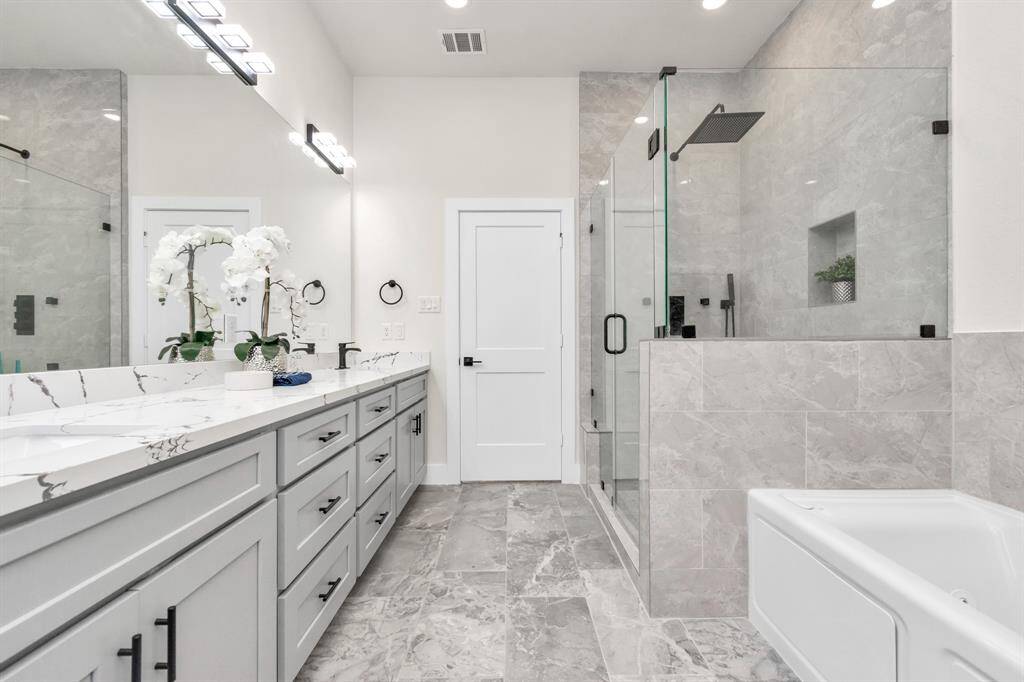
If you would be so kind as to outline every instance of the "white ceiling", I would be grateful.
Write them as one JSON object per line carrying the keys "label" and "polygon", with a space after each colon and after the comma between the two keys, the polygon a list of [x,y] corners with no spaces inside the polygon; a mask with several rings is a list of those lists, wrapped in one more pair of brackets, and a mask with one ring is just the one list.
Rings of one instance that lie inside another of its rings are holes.
{"label": "white ceiling", "polygon": [[[355,75],[464,76],[573,76],[582,71],[653,72],[665,65],[693,68],[742,68],[800,0],[732,0],[719,10],[704,11],[699,0],[470,0],[467,8],[452,10],[441,0],[308,0],[340,54]],[[487,45],[487,55],[443,55],[437,31],[451,28],[485,29]]]}

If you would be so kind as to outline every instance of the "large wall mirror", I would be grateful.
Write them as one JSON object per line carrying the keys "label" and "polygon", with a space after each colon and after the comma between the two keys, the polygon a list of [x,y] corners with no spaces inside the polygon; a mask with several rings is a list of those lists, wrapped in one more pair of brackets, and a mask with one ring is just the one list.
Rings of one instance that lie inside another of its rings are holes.
{"label": "large wall mirror", "polygon": [[[141,1],[51,0],[44,2],[0,2],[0,144],[0,258],[0,350],[3,372],[31,372],[154,363],[166,340],[188,329],[188,307],[173,297],[162,303],[146,279],[161,236],[197,225],[226,228],[239,235],[261,224],[282,226],[293,245],[279,267],[292,272],[299,287],[318,279],[322,288],[307,288],[310,301],[323,301],[308,308],[307,323],[298,340],[327,344],[350,335],[350,185],[346,177],[314,164],[288,137],[293,130],[257,93],[234,76],[217,74],[207,63],[206,50],[192,50],[176,35],[176,22],[158,19]],[[197,253],[195,268],[218,305],[210,324],[223,340],[215,346],[217,357],[228,357],[241,332],[259,326],[259,297],[249,297],[240,306],[221,291],[222,264],[232,247],[213,244]],[[280,319],[271,331],[290,331],[287,319]],[[285,318],[286,311],[275,307],[271,314]]]}

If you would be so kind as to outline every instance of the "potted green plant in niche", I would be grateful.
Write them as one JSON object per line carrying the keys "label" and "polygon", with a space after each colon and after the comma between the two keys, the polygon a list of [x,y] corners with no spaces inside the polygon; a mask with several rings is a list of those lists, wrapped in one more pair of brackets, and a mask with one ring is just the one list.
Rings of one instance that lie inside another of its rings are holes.
{"label": "potted green plant in niche", "polygon": [[278,298],[280,309],[287,310],[292,336],[297,337],[303,332],[306,309],[306,302],[297,286],[294,275],[287,271],[277,272],[273,267],[282,253],[290,250],[290,242],[282,228],[275,226],[259,226],[235,237],[232,243],[232,254],[222,263],[225,279],[222,287],[232,301],[239,305],[245,302],[251,288],[258,287],[262,296],[259,332],[250,330],[246,340],[235,345],[234,352],[246,370],[267,370],[277,373],[287,372],[287,355],[290,350],[289,334],[284,332],[270,333],[271,299]]}
{"label": "potted green plant in niche", "polygon": [[205,361],[214,359],[213,347],[217,337],[214,327],[214,316],[220,308],[216,299],[210,292],[204,279],[195,271],[196,259],[202,250],[217,245],[231,245],[234,234],[228,229],[196,225],[180,232],[170,231],[160,239],[150,263],[147,284],[156,295],[161,306],[165,305],[169,297],[174,297],[185,305],[188,313],[188,329],[178,335],[167,338],[168,345],[162,348],[158,356],[161,360],[169,354],[169,362],[192,361]]}
{"label": "potted green plant in niche", "polygon": [[820,281],[831,283],[832,302],[838,304],[852,302],[855,298],[855,281],[856,259],[852,254],[839,257],[830,267],[815,273],[815,277]]}

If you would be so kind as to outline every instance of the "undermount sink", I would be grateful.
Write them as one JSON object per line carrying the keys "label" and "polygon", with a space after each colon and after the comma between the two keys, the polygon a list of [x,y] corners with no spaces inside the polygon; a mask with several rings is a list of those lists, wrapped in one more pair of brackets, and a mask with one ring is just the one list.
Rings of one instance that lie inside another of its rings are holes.
{"label": "undermount sink", "polygon": [[41,455],[82,445],[100,438],[121,436],[144,427],[140,425],[110,425],[82,426],[68,425],[62,426],[48,425],[12,427],[0,430],[0,460],[11,461]]}

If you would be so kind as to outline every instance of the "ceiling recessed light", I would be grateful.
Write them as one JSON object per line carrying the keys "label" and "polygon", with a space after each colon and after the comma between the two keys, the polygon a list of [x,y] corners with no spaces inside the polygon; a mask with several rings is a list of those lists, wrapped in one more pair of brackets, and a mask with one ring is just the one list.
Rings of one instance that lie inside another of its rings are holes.
{"label": "ceiling recessed light", "polygon": [[892,4],[896,1],[894,0],[872,0],[872,8],[877,9],[883,8]]}
{"label": "ceiling recessed light", "polygon": [[464,8],[468,4],[468,0],[445,0],[445,3],[450,7],[455,9],[459,9]]}
{"label": "ceiling recessed light", "polygon": [[106,108],[102,110],[102,115],[109,120],[114,121],[120,121],[121,117],[119,113],[116,109]]}
{"label": "ceiling recessed light", "polygon": [[609,180],[605,179],[603,179],[598,182],[598,184],[601,186],[606,186],[609,184]]}
{"label": "ceiling recessed light", "polygon": [[644,115],[639,116],[635,117],[634,122],[639,125],[645,124],[649,121],[649,117]]}
{"label": "ceiling recessed light", "polygon": [[709,10],[715,10],[720,8],[726,4],[727,0],[702,0],[702,5],[704,9]]}

